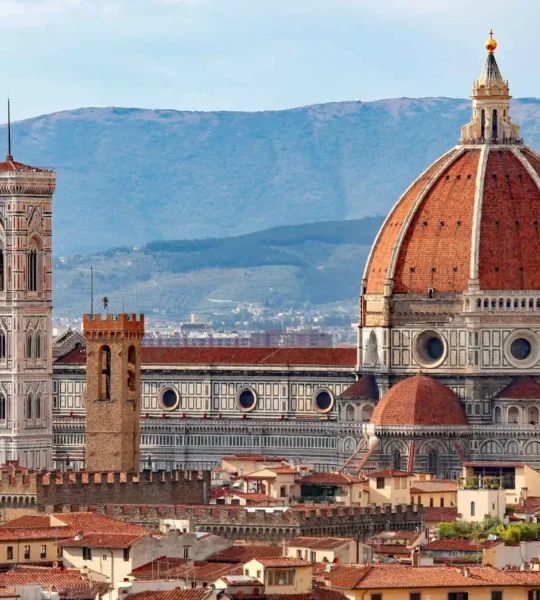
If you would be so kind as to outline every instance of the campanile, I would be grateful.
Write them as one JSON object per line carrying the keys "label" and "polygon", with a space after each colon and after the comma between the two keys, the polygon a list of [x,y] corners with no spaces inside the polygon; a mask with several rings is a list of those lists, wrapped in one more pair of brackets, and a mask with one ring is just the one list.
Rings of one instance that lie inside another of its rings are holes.
{"label": "campanile", "polygon": [[104,471],[139,472],[140,438],[140,351],[142,339],[144,335],[144,316],[136,314],[85,314],[83,318],[83,331],[86,338],[87,370],[86,379],[86,468],[90,471]]}

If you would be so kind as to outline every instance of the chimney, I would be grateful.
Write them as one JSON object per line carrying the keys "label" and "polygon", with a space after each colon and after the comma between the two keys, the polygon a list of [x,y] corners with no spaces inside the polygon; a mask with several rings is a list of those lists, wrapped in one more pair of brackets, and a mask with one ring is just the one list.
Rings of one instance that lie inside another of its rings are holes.
{"label": "chimney", "polygon": [[462,570],[462,575],[467,578],[470,578],[471,574],[471,572],[469,568],[468,567],[464,567]]}

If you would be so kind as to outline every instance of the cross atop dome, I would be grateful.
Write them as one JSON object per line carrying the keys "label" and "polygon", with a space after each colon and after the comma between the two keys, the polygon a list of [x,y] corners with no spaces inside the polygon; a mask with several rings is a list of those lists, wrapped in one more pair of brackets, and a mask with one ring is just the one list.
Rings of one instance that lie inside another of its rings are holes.
{"label": "cross atop dome", "polygon": [[510,116],[510,97],[508,81],[503,79],[494,55],[497,43],[493,37],[493,30],[491,30],[485,46],[488,51],[487,59],[479,79],[473,83],[473,116],[471,121],[461,128],[461,144],[482,144],[486,143],[499,144],[513,144],[521,142],[520,127],[512,123]]}

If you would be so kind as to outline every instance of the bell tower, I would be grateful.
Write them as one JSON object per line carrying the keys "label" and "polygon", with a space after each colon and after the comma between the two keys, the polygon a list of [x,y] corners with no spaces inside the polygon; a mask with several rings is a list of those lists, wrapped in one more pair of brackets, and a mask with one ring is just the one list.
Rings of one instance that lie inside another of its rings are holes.
{"label": "bell tower", "polygon": [[144,316],[136,314],[85,314],[83,318],[83,332],[86,338],[87,369],[86,374],[86,469],[91,471],[139,472],[140,439],[140,351],[142,339],[144,335]]}
{"label": "bell tower", "polygon": [[10,460],[18,460],[21,465],[30,468],[51,468],[52,438],[52,276],[51,245],[52,198],[56,183],[56,174],[52,169],[34,167],[16,162],[11,154],[9,111],[8,104],[8,155],[0,165],[0,463]]}

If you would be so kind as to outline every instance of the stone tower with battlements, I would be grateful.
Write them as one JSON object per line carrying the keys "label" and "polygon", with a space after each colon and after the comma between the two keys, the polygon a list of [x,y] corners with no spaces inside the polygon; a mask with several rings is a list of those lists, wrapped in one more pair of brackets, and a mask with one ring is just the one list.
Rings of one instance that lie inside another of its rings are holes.
{"label": "stone tower with battlements", "polygon": [[52,198],[56,182],[56,173],[50,169],[33,167],[14,161],[10,153],[0,165],[0,463],[10,460],[18,460],[20,464],[30,468],[50,468],[52,451],[52,289],[51,234]]}
{"label": "stone tower with battlements", "polygon": [[83,331],[86,338],[87,356],[86,395],[86,468],[90,471],[104,471],[139,472],[140,438],[140,352],[141,342],[144,335],[144,316],[133,314],[85,314],[83,320]]}

